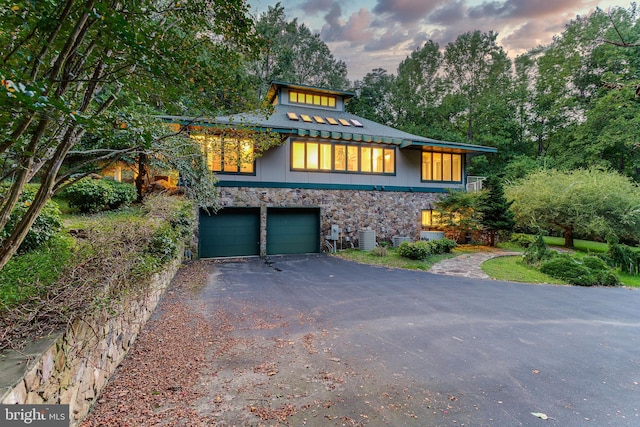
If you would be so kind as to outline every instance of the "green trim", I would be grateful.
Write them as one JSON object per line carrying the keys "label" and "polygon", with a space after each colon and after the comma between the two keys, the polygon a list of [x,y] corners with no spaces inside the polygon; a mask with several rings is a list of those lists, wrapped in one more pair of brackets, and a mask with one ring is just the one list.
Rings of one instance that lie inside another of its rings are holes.
{"label": "green trim", "polygon": [[435,141],[428,142],[406,141],[406,139],[401,148],[406,148],[410,146],[443,147],[441,148],[458,149],[464,152],[474,152],[493,153],[497,153],[498,149],[493,147],[479,146],[475,145],[450,143]]}
{"label": "green trim", "polygon": [[294,183],[272,182],[250,181],[218,181],[215,186],[222,187],[237,187],[260,188],[280,188],[303,189],[332,190],[349,190],[372,191],[428,193],[444,193],[451,189],[462,189],[462,185],[458,188],[415,187],[401,186],[375,185],[358,185],[342,184],[320,183]]}

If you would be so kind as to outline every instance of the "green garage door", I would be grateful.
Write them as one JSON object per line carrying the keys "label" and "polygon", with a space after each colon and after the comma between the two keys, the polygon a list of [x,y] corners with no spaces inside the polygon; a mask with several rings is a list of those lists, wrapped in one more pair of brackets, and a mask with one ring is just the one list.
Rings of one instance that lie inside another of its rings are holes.
{"label": "green garage door", "polygon": [[320,212],[318,208],[269,208],[267,211],[267,254],[283,254],[316,253],[320,251]]}
{"label": "green garage door", "polygon": [[259,208],[222,208],[217,214],[209,215],[204,211],[200,210],[199,225],[199,256],[203,258],[218,257],[259,255],[260,227],[260,213]]}

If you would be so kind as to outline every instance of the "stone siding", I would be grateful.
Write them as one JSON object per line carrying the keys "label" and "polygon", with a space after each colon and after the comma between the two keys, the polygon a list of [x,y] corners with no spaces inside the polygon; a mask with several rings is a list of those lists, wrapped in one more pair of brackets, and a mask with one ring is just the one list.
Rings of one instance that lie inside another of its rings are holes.
{"label": "stone siding", "polygon": [[330,233],[331,225],[336,223],[343,231],[341,245],[346,248],[357,244],[359,230],[368,229],[376,231],[376,241],[391,241],[394,236],[407,236],[416,241],[420,239],[421,223],[421,210],[433,208],[433,204],[438,198],[438,194],[432,193],[352,190],[315,190],[282,188],[224,187],[219,189],[221,206],[232,207],[260,207],[262,211],[261,238],[261,252],[265,254],[266,242],[266,209],[270,207],[309,207],[320,208],[322,244],[324,248],[324,237]]}
{"label": "stone siding", "polygon": [[115,315],[111,312],[102,312],[89,319],[76,319],[67,330],[46,340],[42,340],[19,352],[9,351],[3,353],[0,364],[7,376],[1,380],[0,402],[4,404],[69,404],[71,425],[78,425],[86,415],[101,391],[134,342],[139,332],[155,308],[161,296],[170,283],[180,265],[180,260],[175,260],[163,273],[154,275],[148,290],[142,295],[126,299],[123,304],[121,313]]}

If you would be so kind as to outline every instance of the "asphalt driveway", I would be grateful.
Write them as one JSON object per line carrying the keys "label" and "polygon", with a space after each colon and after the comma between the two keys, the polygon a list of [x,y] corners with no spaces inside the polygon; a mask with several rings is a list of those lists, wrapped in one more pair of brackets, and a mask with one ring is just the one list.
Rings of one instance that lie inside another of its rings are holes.
{"label": "asphalt driveway", "polygon": [[258,421],[298,425],[534,426],[539,425],[578,426],[640,426],[640,294],[637,290],[536,285],[461,278],[361,265],[326,255],[272,257],[268,263],[258,259],[212,264],[210,279],[200,295],[213,325],[223,311],[229,336],[234,342],[212,359],[208,397],[200,401],[200,412],[216,415],[222,425],[258,425]]}

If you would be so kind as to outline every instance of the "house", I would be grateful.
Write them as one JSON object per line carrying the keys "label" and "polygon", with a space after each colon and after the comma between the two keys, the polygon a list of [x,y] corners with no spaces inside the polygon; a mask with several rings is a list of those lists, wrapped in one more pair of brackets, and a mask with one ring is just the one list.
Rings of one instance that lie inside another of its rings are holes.
{"label": "house", "polygon": [[[497,152],[495,148],[435,140],[401,131],[348,113],[344,109],[353,93],[275,81],[271,86],[266,99],[275,109],[268,117],[250,113],[197,121],[184,117],[163,117],[168,121],[189,126],[190,136],[202,142],[209,166],[218,176],[219,196],[223,208],[212,216],[202,211],[199,217],[199,251],[201,257],[209,257],[309,253],[356,245],[364,229],[375,232],[375,239],[391,241],[394,236],[406,236],[413,240],[419,240],[421,231],[428,228],[434,200],[449,189],[464,189],[467,182],[466,165],[471,156]],[[239,137],[221,136],[220,129],[242,125],[259,130],[269,129],[281,135],[285,142],[254,159],[250,140]]]}

